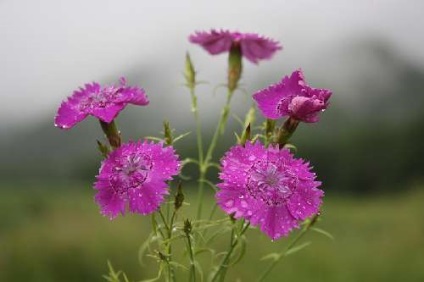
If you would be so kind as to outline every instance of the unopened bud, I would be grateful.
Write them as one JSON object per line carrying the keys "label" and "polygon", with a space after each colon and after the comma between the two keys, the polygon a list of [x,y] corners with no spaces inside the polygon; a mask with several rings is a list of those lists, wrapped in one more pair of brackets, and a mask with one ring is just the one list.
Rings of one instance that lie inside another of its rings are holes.
{"label": "unopened bud", "polygon": [[178,185],[177,190],[177,192],[175,196],[175,200],[174,204],[175,210],[178,210],[182,205],[184,201],[184,195],[182,191],[182,186],[181,181]]}
{"label": "unopened bud", "polygon": [[164,120],[166,121],[163,122],[164,130],[164,140],[166,145],[168,145],[168,146],[173,144],[172,130],[171,129],[169,121]]}
{"label": "unopened bud", "polygon": [[191,234],[192,230],[192,225],[190,220],[188,219],[187,218],[184,222],[184,226],[183,230],[186,235],[187,235]]}
{"label": "unopened bud", "polygon": [[188,52],[186,53],[185,68],[184,74],[186,81],[186,83],[189,88],[194,88],[194,87],[196,83],[196,73],[189,54]]}
{"label": "unopened bud", "polygon": [[229,58],[228,79],[228,88],[230,92],[232,92],[236,89],[238,85],[238,81],[240,80],[242,71],[242,56],[241,47],[239,43],[238,42],[234,42],[231,47],[229,54]]}
{"label": "unopened bud", "polygon": [[249,140],[251,140],[251,127],[249,123],[248,125],[244,131],[240,139],[240,145],[245,146],[246,142]]}

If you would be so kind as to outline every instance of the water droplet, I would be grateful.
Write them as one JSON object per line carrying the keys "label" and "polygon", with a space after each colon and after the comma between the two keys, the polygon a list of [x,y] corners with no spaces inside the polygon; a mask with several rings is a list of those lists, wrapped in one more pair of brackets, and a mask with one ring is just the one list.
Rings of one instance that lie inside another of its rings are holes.
{"label": "water droplet", "polygon": [[250,161],[254,161],[256,158],[257,157],[253,155],[248,158]]}
{"label": "water droplet", "polygon": [[227,207],[232,207],[234,203],[234,201],[232,200],[227,201],[225,204]]}
{"label": "water droplet", "polygon": [[248,205],[246,201],[242,200],[240,203],[241,207],[246,208]]}

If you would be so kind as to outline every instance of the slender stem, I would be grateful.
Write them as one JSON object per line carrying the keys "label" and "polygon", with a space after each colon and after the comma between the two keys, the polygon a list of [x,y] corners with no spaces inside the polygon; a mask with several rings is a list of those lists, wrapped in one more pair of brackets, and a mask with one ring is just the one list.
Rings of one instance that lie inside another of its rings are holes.
{"label": "slender stem", "polygon": [[159,209],[158,213],[159,213],[166,229],[167,233],[167,237],[163,237],[163,239],[167,241],[165,244],[167,259],[166,259],[168,270],[168,281],[175,281],[175,275],[174,270],[171,264],[172,258],[172,247],[171,243],[172,235],[173,222],[176,214],[175,210],[171,218],[170,225],[168,225],[166,220],[165,217],[160,209]]}
{"label": "slender stem", "polygon": [[295,131],[299,123],[299,121],[291,117],[289,117],[284,123],[277,131],[274,139],[274,143],[279,144],[279,148],[283,148]]}
{"label": "slender stem", "polygon": [[207,168],[205,169],[203,165],[201,164],[199,165],[200,169],[200,173],[198,183],[199,183],[198,196],[198,201],[196,217],[197,220],[201,219],[202,213],[203,202],[204,194],[204,185],[206,176]]}
{"label": "slender stem", "polygon": [[203,143],[202,138],[201,121],[199,117],[199,113],[197,103],[197,97],[195,93],[195,89],[196,88],[192,87],[190,89],[190,93],[192,101],[192,112],[193,112],[196,124],[196,134],[197,142],[198,152],[199,164],[203,163]]}
{"label": "slender stem", "polygon": [[121,144],[121,140],[120,133],[114,120],[113,120],[109,123],[99,120],[100,122],[101,127],[108,140],[109,143],[112,147],[114,149],[118,148]]}
{"label": "slender stem", "polygon": [[189,281],[191,282],[195,282],[196,280],[196,271],[195,264],[194,253],[192,244],[190,234],[187,233],[186,235],[187,239],[189,256],[190,260],[190,266]]}
{"label": "slender stem", "polygon": [[214,275],[211,281],[213,282],[218,280],[219,277],[219,281],[224,281],[229,262],[231,256],[233,251],[240,241],[240,239],[242,236],[247,230],[250,225],[250,223],[246,223],[248,224],[245,224],[240,233],[238,236],[234,236],[234,229],[231,234],[230,246],[229,250],[220,265],[217,271]]}
{"label": "slender stem", "polygon": [[213,153],[216,147],[219,136],[223,134],[230,110],[230,104],[231,100],[234,90],[228,90],[228,93],[226,103],[222,111],[216,128],[205,157],[201,161],[200,158],[201,154],[199,152],[199,168],[200,172],[199,179],[199,190],[197,215],[197,219],[201,219],[203,205],[204,191],[204,180],[206,179],[206,175],[209,168],[209,164],[212,158]]}
{"label": "slender stem", "polygon": [[213,136],[206,155],[205,159],[205,163],[208,164],[211,159],[219,137],[224,132],[226,124],[230,110],[230,104],[232,96],[233,96],[234,90],[228,90],[227,98],[226,103],[221,113],[220,119],[219,119],[217,127]]}
{"label": "slender stem", "polygon": [[311,226],[316,222],[317,216],[316,216],[312,218],[312,219],[309,223],[305,225],[298,235],[294,238],[284,250],[278,254],[278,256],[268,267],[262,274],[258,280],[258,282],[263,281],[269,274],[273,269],[287,254],[297,243],[310,229]]}

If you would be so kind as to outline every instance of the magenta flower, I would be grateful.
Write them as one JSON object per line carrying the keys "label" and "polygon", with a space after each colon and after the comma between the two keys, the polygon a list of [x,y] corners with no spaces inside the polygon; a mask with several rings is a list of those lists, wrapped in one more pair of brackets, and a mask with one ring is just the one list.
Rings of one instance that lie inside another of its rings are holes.
{"label": "magenta flower", "polygon": [[217,185],[220,189],[216,196],[218,204],[226,213],[233,214],[237,218],[243,218],[249,221],[253,225],[259,225],[261,230],[273,240],[287,235],[294,228],[298,228],[300,222],[317,213],[322,202],[323,191],[317,188],[322,184],[315,180],[315,174],[310,171],[309,164],[300,159],[295,159],[291,153],[286,149],[279,150],[277,146],[266,148],[258,142],[254,144],[247,142],[245,146],[237,145],[231,148],[221,160],[222,170],[219,176],[223,182]]}
{"label": "magenta flower", "polygon": [[270,59],[277,50],[281,50],[282,48],[277,41],[252,33],[231,32],[226,30],[215,30],[213,29],[209,32],[195,32],[195,34],[189,36],[189,41],[193,43],[201,45],[206,51],[213,55],[219,54],[224,52],[228,52],[234,44],[240,44],[242,55],[253,63],[257,64],[259,60]]}
{"label": "magenta flower", "polygon": [[103,161],[97,180],[94,186],[98,191],[95,197],[96,202],[99,204],[102,215],[109,216],[111,220],[116,217],[119,213],[124,214],[127,209],[131,212],[145,215],[156,211],[164,200],[164,196],[168,193],[166,180],[171,180],[173,176],[179,174],[180,162],[172,147],[164,147],[162,143],[157,144],[145,142],[131,142],[123,145],[109,154],[108,158]]}
{"label": "magenta flower", "polygon": [[259,108],[264,116],[270,119],[278,119],[285,116],[289,116],[297,120],[309,123],[313,123],[319,120],[318,114],[327,108],[329,99],[332,94],[331,90],[323,89],[316,89],[309,86],[305,82],[303,74],[301,70],[296,70],[290,77],[286,76],[280,82],[265,89],[259,91],[252,96],[257,103]]}
{"label": "magenta flower", "polygon": [[102,121],[109,123],[117,116],[120,111],[124,109],[127,104],[142,105],[147,105],[149,102],[142,88],[126,86],[126,82],[124,78],[121,78],[119,86],[109,86],[101,87],[99,83],[94,82],[90,84],[85,84],[85,87],[75,91],[66,101],[63,101],[55,118],[55,126],[65,129],[71,128],[89,115],[95,116]]}

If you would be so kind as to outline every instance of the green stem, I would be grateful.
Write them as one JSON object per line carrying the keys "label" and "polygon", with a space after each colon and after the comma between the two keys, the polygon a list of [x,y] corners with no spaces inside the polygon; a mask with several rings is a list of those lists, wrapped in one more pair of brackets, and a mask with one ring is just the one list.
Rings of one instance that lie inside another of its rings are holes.
{"label": "green stem", "polygon": [[202,136],[201,125],[201,121],[199,117],[199,113],[197,103],[197,97],[195,93],[195,89],[196,88],[192,87],[190,89],[190,93],[192,101],[192,112],[193,112],[196,124],[196,133],[198,152],[199,164],[203,164],[203,145]]}
{"label": "green stem", "polygon": [[299,121],[291,117],[289,117],[284,123],[277,131],[275,136],[274,137],[274,143],[279,144],[279,148],[283,148],[295,131],[299,123]]}
{"label": "green stem", "polygon": [[310,228],[316,221],[317,216],[315,216],[309,223],[305,225],[303,229],[300,232],[289,244],[282,252],[278,254],[278,256],[268,267],[262,274],[258,280],[258,282],[263,281],[269,274],[273,269],[287,254],[297,243],[309,230]]}
{"label": "green stem", "polygon": [[176,212],[174,211],[172,216],[171,218],[170,225],[168,225],[166,220],[165,217],[160,209],[159,209],[158,213],[159,213],[166,229],[167,233],[167,237],[162,236],[164,237],[162,238],[168,242],[165,243],[165,247],[167,254],[166,253],[167,258],[166,263],[167,263],[168,273],[168,281],[175,281],[175,275],[174,270],[171,264],[172,258],[172,244],[171,246],[172,232],[173,224]]}
{"label": "green stem", "polygon": [[224,281],[226,273],[226,271],[228,267],[230,258],[235,248],[238,244],[242,236],[247,230],[251,223],[247,223],[242,229],[240,233],[235,238],[234,233],[234,228],[231,234],[230,247],[230,248],[220,265],[217,271],[214,275],[211,281],[213,282],[216,281]]}
{"label": "green stem", "polygon": [[120,133],[118,129],[114,120],[113,120],[109,123],[99,120],[100,122],[101,127],[108,140],[109,143],[112,147],[114,149],[118,148],[121,144],[121,140]]}
{"label": "green stem", "polygon": [[211,161],[214,150],[217,144],[217,143],[219,136],[223,134],[225,129],[226,123],[228,119],[228,116],[230,112],[230,104],[232,96],[233,96],[234,90],[229,90],[227,96],[226,104],[221,112],[221,115],[219,121],[211,142],[208,149],[205,159],[205,164],[207,164]]}
{"label": "green stem", "polygon": [[[207,172],[210,166],[209,165],[211,161],[214,151],[216,147],[219,136],[223,134],[230,110],[230,104],[231,100],[234,90],[229,90],[228,93],[226,103],[221,113],[219,120],[207,152],[204,158],[199,151],[199,168],[200,172],[199,179],[199,193],[198,200],[197,219],[201,219],[203,205],[204,191],[204,184],[206,177]],[[200,156],[202,156],[202,160],[201,161]],[[197,133],[200,134],[200,131]]]}
{"label": "green stem", "polygon": [[203,203],[204,193],[204,185],[206,176],[207,168],[205,169],[203,165],[201,163],[200,166],[200,174],[198,182],[199,183],[198,196],[198,204],[197,208],[196,219],[199,220],[201,219]]}
{"label": "green stem", "polygon": [[189,281],[191,282],[195,282],[196,280],[196,271],[195,264],[194,253],[192,244],[190,236],[190,234],[186,234],[187,239],[188,247],[190,262],[190,266]]}

